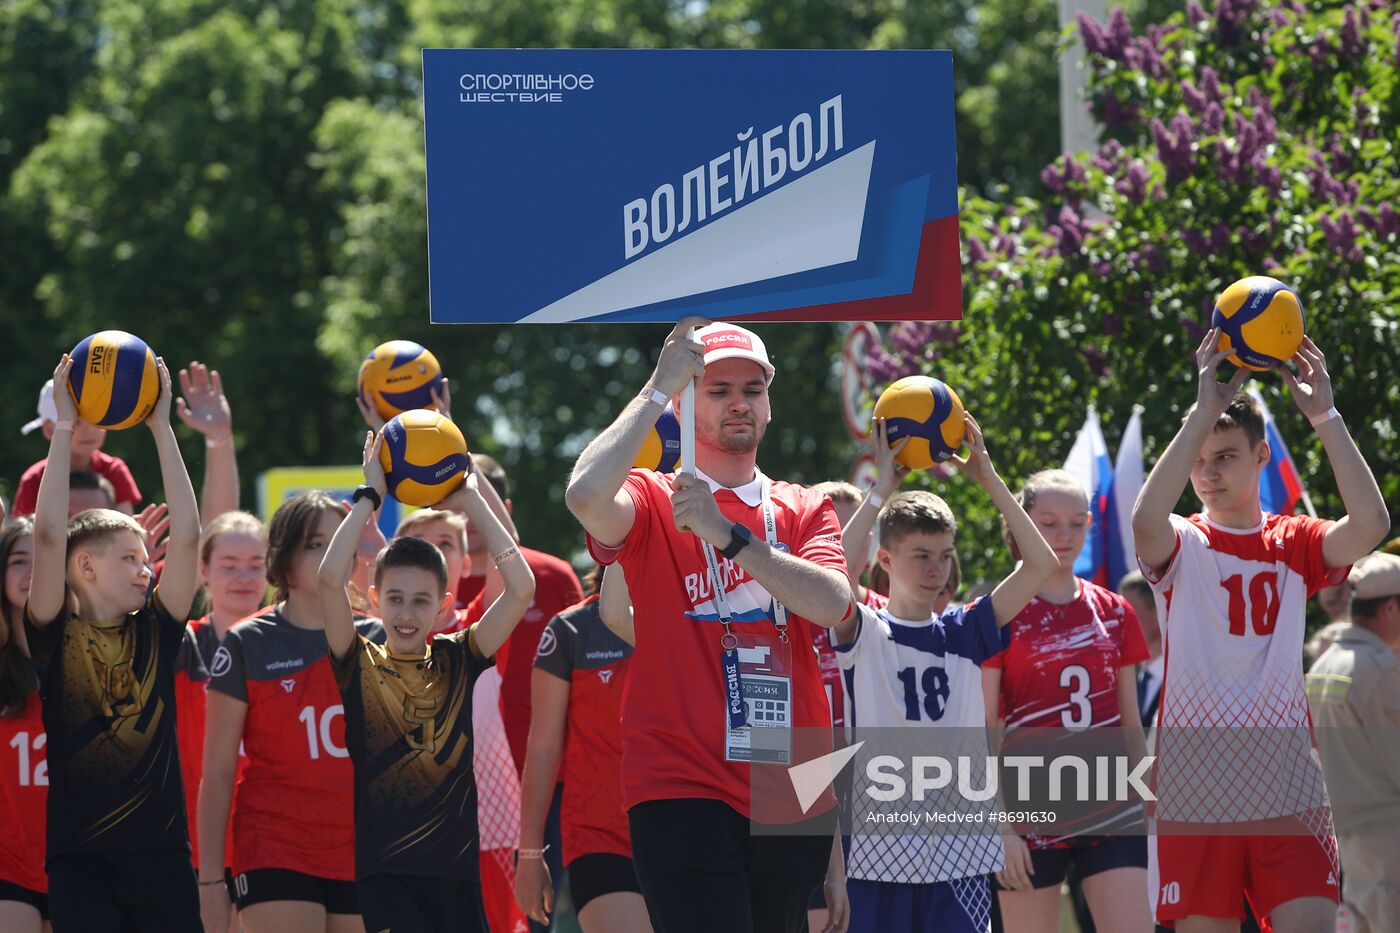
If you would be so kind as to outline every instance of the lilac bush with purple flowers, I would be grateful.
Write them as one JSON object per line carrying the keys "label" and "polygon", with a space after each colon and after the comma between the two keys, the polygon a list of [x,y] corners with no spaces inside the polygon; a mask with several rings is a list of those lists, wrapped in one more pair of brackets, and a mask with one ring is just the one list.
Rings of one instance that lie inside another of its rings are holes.
{"label": "lilac bush with purple flowers", "polygon": [[[1106,130],[1097,151],[1065,155],[1043,170],[1044,201],[967,199],[963,206],[965,320],[960,328],[900,323],[890,329],[887,355],[876,363],[883,379],[923,371],[951,382],[988,431],[989,442],[1005,474],[1014,479],[1062,460],[1089,403],[1097,405],[1112,447],[1135,404],[1142,404],[1149,461],[1164,448],[1193,397],[1192,354],[1209,322],[1214,296],[1237,277],[1266,273],[1288,282],[1302,298],[1310,334],[1326,352],[1341,409],[1400,519],[1400,164],[1400,15],[1387,0],[1356,0],[1344,6],[1297,0],[1190,0],[1184,11],[1137,32],[1118,8],[1103,24],[1082,16],[1079,25],[1092,69],[1088,104]],[[1256,376],[1321,513],[1341,513],[1331,470],[1279,377]],[[1005,560],[994,534],[977,532],[986,507],[968,496],[970,548],[992,562]]]}

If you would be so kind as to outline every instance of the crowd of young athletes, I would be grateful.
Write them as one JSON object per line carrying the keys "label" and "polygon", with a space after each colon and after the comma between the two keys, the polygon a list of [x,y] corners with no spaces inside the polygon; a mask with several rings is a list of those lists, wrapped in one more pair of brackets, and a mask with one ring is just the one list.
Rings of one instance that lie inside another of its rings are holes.
{"label": "crowd of young athletes", "polygon": [[[840,482],[808,488],[767,478],[756,465],[775,374],[760,337],[735,325],[711,324],[687,339],[688,320],[668,336],[651,379],[574,463],[565,498],[596,562],[583,589],[568,564],[519,544],[505,471],[478,453],[464,484],[435,507],[411,513],[386,543],[375,522],[385,491],[376,418],[365,404],[364,483],[347,502],[313,491],[284,501],[267,524],[240,510],[232,417],[217,374],[196,362],[179,374],[178,419],[206,438],[204,481],[198,501],[173,434],[171,374],[147,423],[159,452],[164,505],[150,507],[122,461],[101,451],[105,433],[76,417],[64,357],[25,432],[41,428],[50,452],[22,476],[0,540],[0,815],[0,931],[80,931],[524,930],[548,924],[565,867],[571,900],[584,931],[984,931],[996,896],[1006,931],[1055,931],[1060,887],[1072,865],[1095,924],[1103,931],[1236,929],[1245,903],[1276,931],[1331,931],[1340,890],[1328,801],[1313,756],[1260,787],[1256,749],[1165,740],[1172,727],[1289,733],[1309,724],[1301,667],[1305,600],[1338,582],[1389,530],[1381,494],[1335,407],[1322,352],[1308,340],[1283,378],[1324,445],[1348,511],[1340,521],[1261,514],[1257,479],[1268,454],[1261,413],[1235,378],[1221,384],[1213,332],[1198,348],[1199,395],[1145,485],[1132,521],[1143,574],[1115,594],[1072,573],[1090,523],[1087,492],[1062,470],[1036,473],[1014,494],[995,471],[980,425],[967,416],[967,452],[950,463],[996,503],[1016,569],[977,598],[961,598],[955,516],[936,494],[898,491],[906,475],[876,425],[877,484],[865,492]],[[1145,838],[1102,825],[1077,834],[980,835],[840,833],[834,792],[800,807],[783,764],[760,764],[759,703],[734,705],[732,688],[756,676],[787,700],[763,711],[795,735],[780,762],[806,761],[869,730],[917,727],[985,728],[992,753],[1037,726],[1122,729],[1130,755],[1144,754],[1142,709],[1156,713],[1159,788],[1178,782],[1169,818],[1196,831]],[[631,469],[657,414],[695,379],[697,475]],[[1187,519],[1171,514],[1188,480],[1204,508]],[[1196,755],[1227,765],[1202,779]],[[1215,832],[1218,825],[1254,827],[1252,836]]]}

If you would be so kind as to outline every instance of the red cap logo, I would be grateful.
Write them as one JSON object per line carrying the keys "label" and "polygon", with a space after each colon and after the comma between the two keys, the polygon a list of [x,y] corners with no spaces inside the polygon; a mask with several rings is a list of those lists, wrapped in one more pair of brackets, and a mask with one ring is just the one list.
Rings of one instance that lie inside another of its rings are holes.
{"label": "red cap logo", "polygon": [[752,340],[749,334],[738,331],[720,331],[705,335],[704,340],[706,351],[735,347],[750,352],[754,350]]}

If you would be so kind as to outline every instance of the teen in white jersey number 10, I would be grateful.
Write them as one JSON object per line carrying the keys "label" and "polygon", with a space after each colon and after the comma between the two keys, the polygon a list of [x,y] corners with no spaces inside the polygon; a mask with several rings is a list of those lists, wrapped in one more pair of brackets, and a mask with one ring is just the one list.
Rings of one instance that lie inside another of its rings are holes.
{"label": "teen in white jersey number 10", "polygon": [[[1196,351],[1198,400],[1148,478],[1135,505],[1132,524],[1139,561],[1157,596],[1168,673],[1159,708],[1157,834],[1149,851],[1156,920],[1174,923],[1179,933],[1210,933],[1238,929],[1243,893],[1277,933],[1333,931],[1338,896],[1335,840],[1322,777],[1310,747],[1308,710],[1301,665],[1306,600],[1320,589],[1344,581],[1350,564],[1376,547],[1390,523],[1378,486],[1335,407],[1324,353],[1308,338],[1291,361],[1299,372],[1281,371],[1298,408],[1318,431],[1348,514],[1339,521],[1262,513],[1258,481],[1270,455],[1259,405],[1239,390],[1246,371],[1221,384],[1216,371],[1229,354],[1216,349],[1219,331],[1211,330]],[[1204,510],[1186,519],[1171,513],[1188,478]],[[1281,826],[1272,833],[1221,831],[1244,824]],[[1191,835],[1163,832],[1164,820],[1189,825]],[[1260,743],[1283,755],[1260,760]]]}

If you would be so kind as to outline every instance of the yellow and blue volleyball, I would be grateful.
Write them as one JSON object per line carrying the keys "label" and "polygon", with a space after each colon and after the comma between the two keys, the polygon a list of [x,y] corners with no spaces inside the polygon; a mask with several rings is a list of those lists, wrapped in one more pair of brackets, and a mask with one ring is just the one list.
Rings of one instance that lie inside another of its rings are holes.
{"label": "yellow and blue volleyball", "polygon": [[402,503],[422,507],[434,505],[451,493],[462,483],[469,465],[468,448],[462,432],[448,419],[435,411],[410,410],[393,417],[384,426],[379,459],[386,475],[388,493]]}
{"label": "yellow and blue volleyball", "polygon": [[392,340],[377,346],[362,362],[358,376],[358,391],[362,398],[368,396],[381,418],[389,419],[405,411],[429,408],[433,403],[432,392],[440,390],[442,379],[441,368],[435,356],[420,344],[405,340]]}
{"label": "yellow and blue volleyball", "polygon": [[909,376],[895,381],[880,396],[875,405],[874,418],[885,420],[888,440],[892,447],[907,438],[907,443],[896,453],[896,461],[911,469],[927,469],[950,458],[962,444],[965,435],[964,408],[957,394],[940,380],[924,376]]}
{"label": "yellow and blue volleyball", "polygon": [[1218,350],[1233,350],[1230,361],[1248,370],[1261,371],[1279,367],[1298,351],[1305,333],[1305,319],[1301,303],[1296,293],[1281,281],[1267,276],[1249,276],[1233,283],[1220,294],[1212,314],[1212,327],[1221,328]]}
{"label": "yellow and blue volleyball", "polygon": [[160,381],[155,354],[143,340],[127,332],[111,330],[92,334],[81,341],[71,350],[72,366],[69,379],[69,390],[82,420],[103,428],[115,430],[128,428],[143,422],[150,414],[159,396]]}
{"label": "yellow and blue volleyball", "polygon": [[669,473],[675,470],[680,459],[681,447],[679,421],[672,406],[668,404],[661,413],[656,423],[644,442],[634,464],[634,468],[653,470],[663,473]]}

